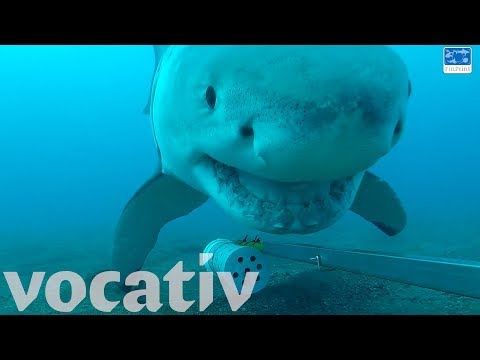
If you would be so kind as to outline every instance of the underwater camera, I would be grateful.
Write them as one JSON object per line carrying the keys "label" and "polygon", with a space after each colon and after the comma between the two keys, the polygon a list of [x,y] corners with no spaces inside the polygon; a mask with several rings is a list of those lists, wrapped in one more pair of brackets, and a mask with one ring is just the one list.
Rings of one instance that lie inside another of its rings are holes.
{"label": "underwater camera", "polygon": [[256,276],[255,285],[253,289],[253,293],[260,291],[266,286],[270,277],[271,270],[268,256],[262,252],[263,245],[257,237],[252,241],[248,241],[246,236],[243,240],[236,242],[224,239],[218,239],[213,241],[207,245],[203,252],[204,263],[207,270],[218,273],[223,272],[227,272],[231,273],[237,290],[241,291],[246,279],[246,275],[252,271]]}

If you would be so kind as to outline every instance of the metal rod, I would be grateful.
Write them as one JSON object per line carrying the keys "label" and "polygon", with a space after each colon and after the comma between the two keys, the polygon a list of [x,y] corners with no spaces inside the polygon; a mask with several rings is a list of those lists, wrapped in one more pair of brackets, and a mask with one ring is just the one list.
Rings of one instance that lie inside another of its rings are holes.
{"label": "metal rod", "polygon": [[449,293],[480,299],[480,262],[455,259],[431,257],[387,254],[375,252],[352,250],[342,250],[306,245],[284,244],[264,243],[264,252],[269,255],[321,266],[365,275],[436,290]]}

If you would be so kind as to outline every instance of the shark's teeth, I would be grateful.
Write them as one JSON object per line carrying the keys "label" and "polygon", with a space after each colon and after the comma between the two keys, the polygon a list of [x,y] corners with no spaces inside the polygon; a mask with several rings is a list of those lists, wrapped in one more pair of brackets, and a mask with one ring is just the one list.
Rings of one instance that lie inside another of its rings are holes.
{"label": "shark's teeth", "polygon": [[271,202],[267,201],[263,201],[262,204],[262,206],[265,211],[270,211],[271,213],[274,209],[275,210],[276,205],[275,205]]}
{"label": "shark's teeth", "polygon": [[285,199],[284,198],[280,198],[280,201],[279,199],[276,206],[276,210],[280,210],[286,207],[287,204]]}
{"label": "shark's teeth", "polygon": [[286,209],[282,209],[280,212],[276,212],[273,216],[272,218],[272,222],[276,224],[279,223],[286,225],[284,226],[286,227],[292,224],[294,220],[294,216],[293,216],[292,212]]}
{"label": "shark's teeth", "polygon": [[312,207],[318,209],[316,210],[322,212],[325,211],[327,209],[327,205],[328,203],[326,199],[322,198],[323,199],[318,199],[314,202]]}
{"label": "shark's teeth", "polygon": [[350,178],[347,179],[343,181],[334,181],[330,184],[330,188],[329,195],[336,201],[341,201],[346,192],[349,182]]}
{"label": "shark's teeth", "polygon": [[[260,179],[214,160],[211,165],[216,177],[218,187],[217,198],[222,200],[223,204],[239,217],[243,217],[249,223],[253,222],[258,229],[265,231],[271,230],[280,233],[294,231],[299,233],[308,228],[308,232],[325,227],[341,214],[350,203],[350,199],[354,196],[356,187],[349,178],[329,183],[302,183],[294,184],[269,182],[265,179]],[[213,192],[211,197],[216,198]]]}
{"label": "shark's teeth", "polygon": [[223,166],[224,167],[217,168],[217,175],[223,179],[227,179],[232,176],[235,175],[235,171],[231,167],[227,167]]}
{"label": "shark's teeth", "polygon": [[315,226],[320,224],[320,220],[318,220],[322,218],[322,213],[319,208],[317,208],[313,202],[314,201],[310,201],[310,202],[304,205],[303,209],[300,210],[299,213],[298,217],[301,223],[306,226]]}
{"label": "shark's teeth", "polygon": [[303,225],[311,227],[312,226],[317,226],[321,223],[317,220],[316,220],[310,219],[312,220],[302,220],[302,223]]}

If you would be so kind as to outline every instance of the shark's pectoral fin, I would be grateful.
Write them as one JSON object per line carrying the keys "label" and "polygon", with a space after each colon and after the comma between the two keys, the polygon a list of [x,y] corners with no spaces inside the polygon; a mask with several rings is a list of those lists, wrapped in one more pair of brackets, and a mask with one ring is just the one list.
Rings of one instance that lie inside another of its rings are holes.
{"label": "shark's pectoral fin", "polygon": [[164,225],[175,219],[186,215],[204,203],[208,197],[171,176],[159,173],[146,182],[135,194],[126,205],[122,213],[115,232],[113,255],[113,266],[115,270],[120,271],[122,279],[129,274],[141,268],[149,253],[155,245],[159,232]]}
{"label": "shark's pectoral fin", "polygon": [[355,199],[350,210],[359,215],[376,226],[386,234],[390,236],[396,235],[403,230],[406,225],[406,214],[404,209],[397,196],[388,183],[378,177],[370,172],[366,172],[360,186]]}

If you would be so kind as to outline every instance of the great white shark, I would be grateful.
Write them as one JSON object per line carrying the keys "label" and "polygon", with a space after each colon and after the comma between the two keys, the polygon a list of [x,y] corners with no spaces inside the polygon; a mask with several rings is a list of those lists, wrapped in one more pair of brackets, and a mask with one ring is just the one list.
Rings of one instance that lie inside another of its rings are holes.
{"label": "great white shark", "polygon": [[199,45],[195,46],[155,46],[155,68],[149,101],[145,111],[150,117],[154,139],[159,155],[158,169],[129,200],[121,214],[115,234],[112,265],[124,276],[140,269],[157,240],[161,228],[169,222],[187,215],[210,198],[233,218],[259,231],[276,234],[311,234],[331,226],[350,210],[372,223],[389,236],[397,235],[406,226],[406,215],[401,203],[389,184],[367,170],[394,148],[404,132],[408,100],[412,90],[407,68],[401,58],[388,46],[281,46]]}

